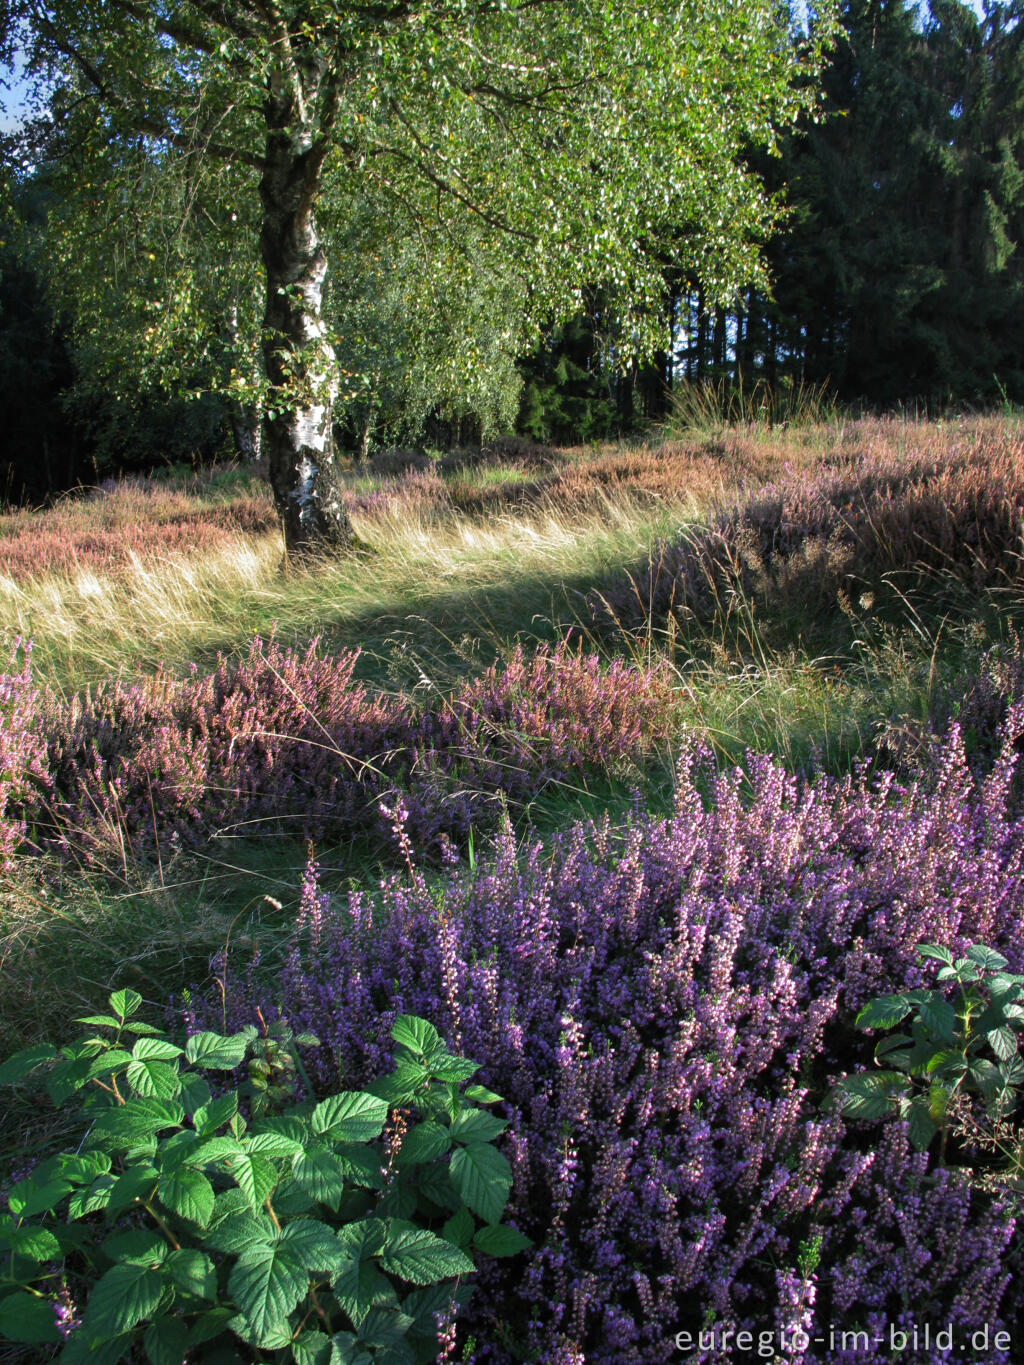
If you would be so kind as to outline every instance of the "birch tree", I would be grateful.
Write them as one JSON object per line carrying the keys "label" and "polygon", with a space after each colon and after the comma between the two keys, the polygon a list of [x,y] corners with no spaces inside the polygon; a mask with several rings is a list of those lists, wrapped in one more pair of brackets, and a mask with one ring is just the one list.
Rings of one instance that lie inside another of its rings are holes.
{"label": "birch tree", "polygon": [[683,236],[686,265],[719,298],[759,273],[757,247],[776,210],[738,154],[751,143],[769,145],[813,97],[812,71],[830,25],[818,23],[813,43],[795,41],[779,0],[655,0],[641,6],[603,0],[164,0],[9,0],[0,8],[1,40],[28,53],[30,66],[54,82],[49,114],[97,153],[96,194],[103,194],[102,152],[143,141],[153,164],[175,175],[178,158],[196,158],[214,186],[221,166],[239,198],[239,258],[254,248],[242,235],[254,232],[263,279],[261,346],[264,393],[263,449],[289,555],[302,557],[343,547],[350,536],[332,439],[332,416],[341,378],[323,302],[329,255],[321,224],[330,187],[383,215],[442,227],[468,216],[484,229],[482,248],[520,272],[533,314],[551,317],[572,308],[584,283],[605,281],[626,304],[623,333],[638,353],[659,344],[661,273],[667,242]]}

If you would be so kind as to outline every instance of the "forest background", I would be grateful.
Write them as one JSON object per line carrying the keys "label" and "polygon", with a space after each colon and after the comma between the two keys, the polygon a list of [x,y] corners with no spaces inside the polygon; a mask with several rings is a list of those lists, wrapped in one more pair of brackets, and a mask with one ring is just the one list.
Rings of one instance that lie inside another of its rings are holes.
{"label": "forest background", "polygon": [[[675,392],[710,383],[730,392],[825,391],[855,410],[876,411],[902,405],[920,412],[1024,403],[1024,36],[1020,3],[985,3],[981,14],[959,0],[854,0],[841,6],[841,32],[824,73],[824,106],[783,141],[779,158],[749,149],[747,160],[789,210],[764,248],[771,288],[750,284],[726,307],[708,302],[704,280],[665,261],[663,307],[671,343],[649,363],[617,364],[623,325],[615,293],[599,281],[583,292],[577,315],[550,327],[531,350],[517,351],[516,299],[467,259],[461,280],[437,271],[401,237],[383,242],[355,217],[330,248],[343,368],[352,380],[335,413],[337,439],[356,459],[396,444],[446,450],[508,430],[569,445],[631,434],[665,417]],[[101,282],[82,265],[81,242],[67,225],[71,206],[52,145],[6,178],[0,251],[0,444],[7,502],[38,502],[77,485],[176,462],[198,465],[232,452],[251,457],[256,423],[207,371],[226,362],[210,353],[181,356],[181,317],[156,319],[168,331],[164,352],[141,339],[136,293],[145,259],[128,254]],[[146,219],[155,268],[165,268],[188,206],[168,201]],[[120,221],[109,248],[113,263],[126,226]],[[12,154],[15,132],[3,134]]]}

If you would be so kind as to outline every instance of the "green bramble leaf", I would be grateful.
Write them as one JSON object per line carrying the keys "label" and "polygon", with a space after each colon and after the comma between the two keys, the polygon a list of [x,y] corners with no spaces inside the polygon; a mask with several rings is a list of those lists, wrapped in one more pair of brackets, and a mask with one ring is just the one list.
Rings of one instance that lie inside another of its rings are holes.
{"label": "green bramble leaf", "polygon": [[856,1026],[863,1029],[872,1028],[889,1029],[902,1021],[912,1010],[912,1002],[905,993],[876,998],[865,1005],[859,1012],[856,1018]]}
{"label": "green bramble leaf", "polygon": [[345,1187],[344,1168],[338,1158],[323,1145],[318,1143],[311,1143],[308,1147],[296,1154],[291,1165],[292,1174],[303,1190],[313,1199],[336,1211]]}
{"label": "green bramble leaf", "polygon": [[206,1228],[213,1212],[215,1197],[213,1187],[207,1177],[197,1170],[184,1166],[161,1176],[157,1189],[158,1198],[172,1212],[201,1228]]}
{"label": "green bramble leaf", "polygon": [[311,1266],[305,1261],[298,1244],[260,1243],[243,1251],[231,1272],[228,1289],[247,1325],[261,1340],[269,1333],[286,1327],[288,1317],[307,1293]]}
{"label": "green bramble leaf", "polygon": [[129,1084],[139,1096],[165,1098],[169,1099],[177,1097],[181,1091],[181,1081],[176,1068],[166,1062],[157,1060],[132,1061],[124,1073]]}
{"label": "green bramble leaf", "polygon": [[185,1051],[188,1063],[210,1069],[231,1070],[243,1063],[249,1043],[249,1036],[243,1032],[225,1037],[211,1032],[204,1031],[191,1036],[187,1041]]}
{"label": "green bramble leaf", "polygon": [[319,1331],[304,1331],[291,1342],[291,1349],[296,1365],[330,1365],[331,1347],[331,1339],[325,1334]]}
{"label": "green bramble leaf", "polygon": [[230,1174],[247,1200],[253,1212],[258,1210],[277,1185],[279,1178],[278,1169],[271,1161],[262,1156],[241,1153],[231,1159],[228,1169]]}
{"label": "green bramble leaf", "polygon": [[123,989],[110,994],[108,1001],[113,1014],[117,1016],[118,1021],[122,1022],[137,1012],[143,1002],[141,995],[130,989]]}
{"label": "green bramble leaf", "polygon": [[145,1319],[153,1315],[164,1291],[164,1277],[160,1271],[142,1264],[117,1264],[98,1280],[89,1298],[81,1330],[90,1334],[101,1334],[106,1337],[129,1331]]}
{"label": "green bramble leaf", "polygon": [[12,1343],[34,1344],[55,1343],[61,1340],[55,1321],[53,1304],[50,1300],[24,1291],[17,1290],[0,1296],[0,1337]]}
{"label": "green bramble leaf", "polygon": [[894,1095],[903,1092],[908,1083],[900,1072],[864,1073],[847,1078],[833,1092],[844,1116],[865,1119],[875,1119],[883,1117],[892,1111]]}
{"label": "green bramble leaf", "polygon": [[479,1065],[471,1060],[445,1053],[444,1055],[428,1058],[428,1067],[432,1076],[437,1079],[457,1084],[470,1079],[479,1069]]}
{"label": "green bramble leaf", "polygon": [[57,1049],[49,1044],[40,1044],[12,1055],[0,1067],[0,1084],[8,1085],[18,1082],[38,1067],[55,1058],[58,1054]]}
{"label": "green bramble leaf", "polygon": [[1006,1025],[986,1033],[986,1038],[993,1051],[1000,1061],[1007,1061],[1018,1053],[1018,1039],[1013,1030]]}
{"label": "green bramble leaf", "polygon": [[949,966],[953,966],[953,957],[949,949],[941,945],[931,944],[919,944],[916,951],[923,958],[936,960]]}
{"label": "green bramble leaf", "polygon": [[133,1097],[124,1104],[107,1110],[100,1114],[87,1140],[91,1146],[103,1144],[114,1150],[140,1143],[169,1127],[180,1127],[184,1120],[184,1109],[174,1099],[154,1097]]}
{"label": "green bramble leaf", "polygon": [[217,1297],[217,1274],[211,1258],[201,1250],[193,1248],[182,1248],[171,1251],[165,1262],[167,1273],[178,1289],[196,1298],[214,1301]]}
{"label": "green bramble leaf", "polygon": [[148,1160],[129,1167],[116,1179],[110,1191],[107,1203],[108,1216],[112,1217],[139,1202],[146,1201],[155,1194],[159,1177],[156,1169]]}
{"label": "green bramble leaf", "polygon": [[0,1246],[5,1246],[18,1258],[38,1264],[45,1261],[59,1258],[61,1254],[61,1246],[55,1233],[47,1228],[31,1224],[16,1226],[12,1224],[0,1233]]}
{"label": "green bramble leaf", "polygon": [[466,1098],[480,1104],[489,1104],[501,1102],[501,1097],[483,1086],[478,1084],[467,1087],[465,1092]]}
{"label": "green bramble leaf", "polygon": [[114,1263],[153,1267],[162,1263],[167,1257],[169,1248],[165,1239],[158,1232],[141,1229],[131,1231],[114,1235],[105,1239],[101,1248],[105,1256]]}
{"label": "green bramble leaf", "polygon": [[475,1267],[471,1258],[463,1251],[430,1231],[393,1220],[389,1226],[387,1240],[380,1256],[380,1263],[385,1270],[411,1283],[419,1285],[434,1284],[444,1279],[473,1273]]}
{"label": "green bramble leaf", "polygon": [[400,1169],[432,1161],[449,1150],[451,1146],[451,1137],[448,1130],[443,1125],[432,1120],[428,1120],[417,1125],[404,1137],[396,1158],[396,1164]]}
{"label": "green bramble leaf", "polygon": [[993,949],[985,945],[972,945],[966,949],[966,957],[972,962],[984,970],[996,972],[1001,971],[1008,966],[1008,961]]}
{"label": "green bramble leaf", "polygon": [[953,1043],[956,1023],[956,1013],[952,1005],[936,992],[930,992],[928,998],[922,1002],[919,1008],[919,1017],[932,1034],[935,1037],[946,1043]]}
{"label": "green bramble leaf", "polygon": [[508,1122],[478,1110],[463,1110],[452,1123],[450,1131],[453,1139],[461,1143],[471,1141],[490,1142],[506,1130]]}
{"label": "green bramble leaf", "polygon": [[929,1110],[929,1102],[927,1097],[919,1096],[910,1102],[907,1113],[910,1141],[917,1150],[922,1151],[929,1146],[940,1126],[933,1118]]}
{"label": "green bramble leaf", "polygon": [[143,1343],[150,1365],[182,1365],[191,1342],[188,1328],[182,1318],[161,1315],[148,1326],[143,1337]]}
{"label": "green bramble leaf", "polygon": [[473,1237],[476,1225],[473,1217],[467,1206],[462,1205],[456,1213],[445,1222],[442,1231],[445,1239],[458,1247],[463,1249],[469,1245]]}
{"label": "green bramble leaf", "polygon": [[231,1120],[238,1112],[238,1091],[232,1091],[227,1094],[210,1100],[196,1108],[193,1113],[193,1122],[196,1129],[204,1137]]}
{"label": "green bramble leaf", "polygon": [[496,1257],[509,1257],[528,1249],[533,1245],[529,1238],[507,1225],[491,1225],[480,1228],[473,1238],[474,1247],[485,1254]]}
{"label": "green bramble leaf", "polygon": [[487,1223],[498,1223],[504,1209],[512,1182],[511,1167],[504,1156],[488,1144],[473,1142],[454,1151],[448,1167],[452,1182],[466,1204]]}
{"label": "green bramble leaf", "polygon": [[11,1212],[16,1218],[28,1218],[52,1209],[74,1188],[68,1180],[47,1180],[43,1184],[29,1177],[14,1185],[8,1193],[8,1205]]}
{"label": "green bramble leaf", "polygon": [[446,1054],[447,1050],[436,1029],[427,1021],[412,1015],[398,1015],[391,1030],[391,1036],[398,1045],[408,1050],[414,1057],[430,1059],[439,1054]]}
{"label": "green bramble leaf", "polygon": [[388,1104],[382,1099],[369,1093],[352,1091],[336,1094],[320,1102],[314,1107],[311,1117],[311,1126],[314,1134],[326,1137],[333,1141],[358,1142],[369,1142],[378,1137],[387,1118]]}

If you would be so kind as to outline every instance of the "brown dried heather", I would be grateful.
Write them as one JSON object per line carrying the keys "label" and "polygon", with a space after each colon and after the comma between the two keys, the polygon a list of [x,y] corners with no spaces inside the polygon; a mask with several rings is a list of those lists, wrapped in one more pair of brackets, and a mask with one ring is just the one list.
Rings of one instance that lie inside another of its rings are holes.
{"label": "brown dried heather", "polygon": [[56,572],[69,574],[84,570],[118,571],[134,559],[209,550],[223,545],[226,537],[261,534],[275,528],[277,520],[269,494],[253,489],[219,501],[199,502],[194,491],[174,489],[140,481],[127,481],[79,498],[66,498],[45,511],[20,510],[0,516],[0,572],[17,580]]}
{"label": "brown dried heather", "polygon": [[852,424],[837,448],[813,467],[789,468],[786,476],[725,508],[707,525],[655,546],[647,563],[613,580],[590,599],[596,620],[628,628],[663,625],[669,617],[711,619],[727,594],[737,591],[774,611],[831,609],[841,596],[911,585],[962,586],[975,591],[1017,584],[1024,575],[1024,444],[1018,431],[1002,422],[978,421],[951,426],[899,424],[892,420]]}

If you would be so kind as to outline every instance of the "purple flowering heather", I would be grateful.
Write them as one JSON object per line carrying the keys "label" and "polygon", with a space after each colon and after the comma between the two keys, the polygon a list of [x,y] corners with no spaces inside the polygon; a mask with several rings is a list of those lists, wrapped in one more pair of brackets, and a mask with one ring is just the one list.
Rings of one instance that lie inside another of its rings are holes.
{"label": "purple flowering heather", "polygon": [[[824,1095],[840,1075],[865,1065],[865,1041],[851,1022],[868,997],[923,981],[915,944],[993,943],[1019,971],[1024,965],[1024,820],[1007,802],[1024,711],[1010,707],[995,768],[984,780],[971,775],[956,728],[945,743],[935,784],[899,787],[889,774],[800,780],[769,758],[750,757],[744,772],[716,774],[708,756],[692,746],[680,762],[674,813],[666,820],[638,816],[624,832],[605,824],[572,826],[550,847],[519,848],[510,830],[474,874],[456,865],[430,883],[420,872],[385,879],[374,896],[356,890],[317,910],[315,948],[302,928],[274,992],[228,974],[228,1001],[237,1025],[275,1004],[294,1027],[314,1031],[325,1044],[308,1062],[320,1085],[356,1087],[387,1067],[390,1022],[398,1011],[425,1015],[483,1066],[481,1080],[507,1098],[513,1221],[536,1242],[527,1256],[485,1265],[467,1315],[479,1365],[526,1359],[624,1365],[675,1359],[675,1333],[697,1333],[707,1323],[755,1332],[813,1324],[815,1329],[867,1327],[873,1336],[913,1322],[1015,1331],[1021,1304],[1019,1252],[1011,1207],[912,1150],[902,1124],[849,1123],[821,1109]],[[888,1346],[857,1350],[811,1344],[806,1362],[888,1361]],[[813,1277],[801,1269],[801,1249],[820,1236],[822,1258]],[[691,1361],[720,1361],[721,1352],[695,1349]]]}
{"label": "purple flowering heather", "polygon": [[321,657],[314,642],[301,653],[255,639],[245,659],[221,662],[209,676],[113,678],[68,702],[34,688],[27,667],[0,677],[0,757],[10,755],[0,789],[1,854],[14,852],[27,818],[45,823],[51,845],[86,853],[105,837],[142,847],[201,842],[217,831],[249,836],[270,832],[342,837],[368,833],[387,841],[388,827],[379,814],[380,801],[401,795],[407,808],[407,831],[418,848],[442,856],[450,839],[463,840],[473,826],[494,818],[504,800],[517,804],[553,783],[634,761],[671,732],[674,698],[664,673],[599,660],[562,646],[525,657],[522,651],[427,707],[372,692],[353,678],[357,653]]}
{"label": "purple flowering heather", "polygon": [[8,670],[0,673],[0,871],[10,870],[16,850],[23,845],[26,834],[25,812],[30,812],[48,795],[51,783],[46,761],[46,746],[37,728],[40,694],[31,677],[31,644],[16,637],[10,644]]}

